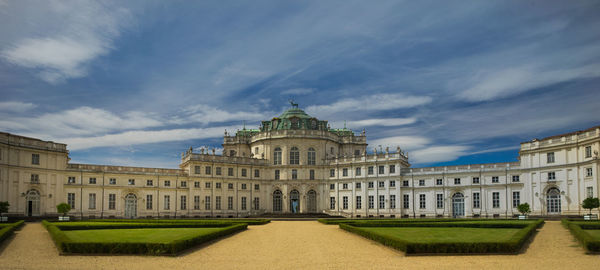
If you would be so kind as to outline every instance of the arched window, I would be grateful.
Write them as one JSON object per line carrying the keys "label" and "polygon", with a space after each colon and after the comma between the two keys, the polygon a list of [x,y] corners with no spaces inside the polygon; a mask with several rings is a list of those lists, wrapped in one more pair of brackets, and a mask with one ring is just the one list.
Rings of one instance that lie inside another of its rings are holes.
{"label": "arched window", "polygon": [[548,190],[547,195],[547,206],[548,214],[560,214],[561,212],[561,196],[560,191],[556,188],[553,187]]}
{"label": "arched window", "polygon": [[314,190],[310,190],[307,194],[308,195],[308,199],[307,204],[308,212],[315,213],[313,212],[317,212],[317,198],[316,193]]}
{"label": "arched window", "polygon": [[274,150],[273,157],[274,165],[281,165],[282,163],[282,151],[280,147],[276,147]]}
{"label": "arched window", "polygon": [[299,158],[300,154],[299,153],[299,149],[296,147],[292,147],[289,154],[289,164],[299,164]]}
{"label": "arched window", "polygon": [[280,190],[276,190],[273,194],[273,211],[276,212],[281,212],[282,210],[282,193]]}
{"label": "arched window", "polygon": [[307,161],[308,165],[315,165],[316,163],[316,153],[315,149],[311,147],[311,148],[308,149]]}
{"label": "arched window", "polygon": [[334,147],[331,147],[330,149],[330,153],[333,154],[334,154]]}

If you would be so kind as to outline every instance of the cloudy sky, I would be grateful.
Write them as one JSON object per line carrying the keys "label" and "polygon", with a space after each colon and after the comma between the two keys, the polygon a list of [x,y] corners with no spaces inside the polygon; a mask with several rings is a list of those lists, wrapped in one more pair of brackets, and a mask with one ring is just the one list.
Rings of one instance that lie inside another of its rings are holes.
{"label": "cloudy sky", "polygon": [[224,130],[233,131],[244,126],[257,127],[260,120],[269,120],[289,107],[287,100],[292,98],[311,115],[331,122],[333,127],[343,127],[344,123],[357,132],[366,129],[370,149],[379,146],[401,147],[408,151],[413,166],[516,161],[520,142],[551,135],[583,129],[600,124],[600,2],[596,1],[295,1],[106,1],[101,2],[0,0],[0,131],[67,143],[74,163],[111,164],[176,168],[182,151],[203,146],[220,147]]}

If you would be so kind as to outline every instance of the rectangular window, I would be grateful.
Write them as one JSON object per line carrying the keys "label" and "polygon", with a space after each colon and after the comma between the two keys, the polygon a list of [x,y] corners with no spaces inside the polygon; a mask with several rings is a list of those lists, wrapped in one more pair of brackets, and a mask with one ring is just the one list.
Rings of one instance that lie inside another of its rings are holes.
{"label": "rectangular window", "polygon": [[211,196],[205,196],[205,210],[210,210],[211,208]]}
{"label": "rectangular window", "polygon": [[316,151],[315,153],[314,149],[309,149],[308,153],[307,160],[308,165],[315,165],[316,163]]}
{"label": "rectangular window", "polygon": [[439,209],[443,209],[444,207],[444,201],[443,194],[436,194],[436,207]]}
{"label": "rectangular window", "polygon": [[592,168],[586,168],[586,176],[589,177],[593,176],[593,172]]}
{"label": "rectangular window", "polygon": [[346,177],[348,176],[348,168],[343,168],[343,176]]}
{"label": "rectangular window", "polygon": [[37,174],[31,174],[30,182],[33,184],[39,184],[39,175]]}
{"label": "rectangular window", "polygon": [[394,180],[390,180],[389,183],[389,187],[395,187],[396,185],[396,181]]}
{"label": "rectangular window", "polygon": [[152,186],[153,184],[153,180],[147,180],[147,186]]}
{"label": "rectangular window", "polygon": [[221,189],[222,187],[222,183],[218,182],[219,183],[215,183],[215,188],[217,189]]}
{"label": "rectangular window", "polygon": [[591,198],[595,197],[592,195],[594,195],[593,191],[593,187],[586,187],[586,192],[587,198]]}
{"label": "rectangular window", "polygon": [[180,210],[186,210],[187,208],[187,196],[185,195],[181,195],[180,198]]}
{"label": "rectangular window", "polygon": [[211,167],[210,166],[206,166],[205,169],[205,173],[206,175],[210,175],[211,173]]}
{"label": "rectangular window", "polygon": [[149,194],[146,197],[146,209],[149,210],[153,209],[153,195]]}
{"label": "rectangular window", "polygon": [[72,176],[68,177],[68,183],[71,184],[75,184],[76,182],[76,177],[70,177]]}
{"label": "rectangular window", "polygon": [[234,176],[234,169],[232,168],[228,168],[228,176]]}
{"label": "rectangular window", "polygon": [[335,184],[330,184],[330,190],[334,190],[335,188]]}
{"label": "rectangular window", "polygon": [[195,166],[194,169],[194,173],[196,174],[200,174],[201,168],[200,166]]}
{"label": "rectangular window", "polygon": [[246,190],[247,188],[247,184],[243,183],[242,185],[241,183],[241,188],[242,190]]}
{"label": "rectangular window", "polygon": [[164,183],[165,188],[166,187],[170,187],[170,180],[165,180]]}
{"label": "rectangular window", "polygon": [[473,208],[478,208],[476,209],[480,208],[480,193],[478,192],[474,192],[473,195]]}
{"label": "rectangular window", "polygon": [[383,181],[379,181],[378,184],[379,189],[380,188],[384,188],[385,186],[385,182]]}
{"label": "rectangular window", "polygon": [[493,176],[492,179],[492,183],[499,183],[499,177],[497,176]]}
{"label": "rectangular window", "polygon": [[40,163],[40,155],[38,154],[32,154],[32,159],[31,163],[35,165],[39,165]]}
{"label": "rectangular window", "polygon": [[228,183],[228,188],[229,190],[233,190],[234,188],[234,184],[232,183]]}
{"label": "rectangular window", "polygon": [[343,196],[343,209],[348,209],[348,198],[347,196]]}
{"label": "rectangular window", "polygon": [[68,193],[68,196],[67,203],[70,205],[71,209],[75,209],[75,193]]}
{"label": "rectangular window", "polygon": [[472,183],[475,184],[479,184],[480,182],[480,178],[478,177],[473,177],[472,179]]}
{"label": "rectangular window", "polygon": [[410,205],[409,195],[408,194],[404,194],[403,197],[403,208],[405,209],[409,209]]}
{"label": "rectangular window", "polygon": [[279,180],[280,178],[280,170],[275,170],[274,173],[274,178],[275,180]]}
{"label": "rectangular window", "polygon": [[215,205],[215,209],[217,210],[221,210],[221,196],[216,196],[215,198],[216,200]]}
{"label": "rectangular window", "polygon": [[368,169],[368,175],[373,175],[374,173],[374,167],[373,166],[369,166]]}
{"label": "rectangular window", "polygon": [[512,178],[512,182],[520,182],[520,176],[518,175],[513,175]]}
{"label": "rectangular window", "polygon": [[357,189],[361,189],[361,183],[359,182],[357,183],[355,183],[355,188]]}
{"label": "rectangular window", "polygon": [[254,208],[255,210],[259,210],[260,208],[260,201],[259,197],[255,197],[254,200]]}
{"label": "rectangular window", "polygon": [[368,188],[374,188],[374,182],[370,181],[372,182],[368,182]]}
{"label": "rectangular window", "polygon": [[592,147],[590,146],[586,146],[585,149],[585,157],[587,158],[591,158],[592,156]]}
{"label": "rectangular window", "polygon": [[335,169],[330,169],[330,177],[335,177]]}
{"label": "rectangular window", "polygon": [[241,176],[243,177],[247,177],[247,169],[243,168],[241,171]]}
{"label": "rectangular window", "polygon": [[436,179],[436,185],[443,185],[443,179]]}
{"label": "rectangular window", "polygon": [[548,172],[548,179],[549,181],[556,180],[555,173],[556,172]]}
{"label": "rectangular window", "polygon": [[343,183],[343,188],[344,190],[348,189],[348,184],[347,183]]}
{"label": "rectangular window", "polygon": [[180,183],[180,187],[187,187],[187,181],[181,181]]}
{"label": "rectangular window", "polygon": [[520,203],[520,192],[516,191],[515,190],[512,194],[512,204],[513,208],[517,208]]}
{"label": "rectangular window", "polygon": [[378,174],[384,174],[384,168],[386,167],[382,166],[379,166],[378,169]]}
{"label": "rectangular window", "polygon": [[89,178],[89,184],[96,184],[96,178]]}
{"label": "rectangular window", "polygon": [[135,179],[129,179],[128,182],[129,185],[135,185]]}
{"label": "rectangular window", "polygon": [[335,197],[330,197],[330,209],[333,210],[335,209]]}
{"label": "rectangular window", "polygon": [[426,180],[423,179],[419,180],[419,186],[425,186],[425,181]]}
{"label": "rectangular window", "polygon": [[260,178],[260,170],[256,169],[254,171],[254,177],[258,178],[259,176]]}
{"label": "rectangular window", "polygon": [[394,195],[390,195],[390,209],[395,209],[396,207],[396,196]]}
{"label": "rectangular window", "polygon": [[206,182],[205,184],[205,188],[210,189],[211,187],[211,182]]}
{"label": "rectangular window", "polygon": [[115,210],[116,206],[116,194],[109,194],[108,205],[108,209],[111,210]]}
{"label": "rectangular window", "polygon": [[426,195],[424,194],[419,194],[419,208],[421,209],[425,209],[426,207]]}
{"label": "rectangular window", "polygon": [[459,178],[454,178],[454,184],[456,185],[460,185],[461,181],[461,179]]}
{"label": "rectangular window", "polygon": [[230,196],[228,198],[228,210],[233,210],[233,198],[234,197]]}
{"label": "rectangular window", "polygon": [[215,170],[215,175],[222,175],[222,168],[220,167],[216,167]]}
{"label": "rectangular window", "polygon": [[360,154],[360,150],[355,150],[354,153],[355,156],[359,156]]}
{"label": "rectangular window", "polygon": [[403,187],[408,187],[409,185],[409,181],[407,180],[403,180]]}
{"label": "rectangular window", "polygon": [[194,187],[196,188],[200,188],[200,182],[199,181],[195,181],[194,183]]}
{"label": "rectangular window", "polygon": [[194,196],[194,210],[200,210],[200,196]]}
{"label": "rectangular window", "polygon": [[493,208],[499,208],[500,206],[500,193],[498,192],[493,192],[492,195],[492,202]]}
{"label": "rectangular window", "polygon": [[362,207],[362,197],[360,196],[356,196],[356,209],[361,209]]}
{"label": "rectangular window", "polygon": [[312,168],[309,172],[309,178],[310,180],[314,180],[315,178],[315,170],[312,170]]}
{"label": "rectangular window", "polygon": [[547,163],[554,163],[555,161],[555,159],[554,152],[550,152],[548,153],[547,154]]}
{"label": "rectangular window", "polygon": [[395,165],[390,165],[389,168],[389,173],[391,174],[395,173]]}
{"label": "rectangular window", "polygon": [[359,167],[355,169],[355,176],[361,176],[361,168]]}
{"label": "rectangular window", "polygon": [[374,197],[373,195],[369,195],[368,198],[368,208],[370,209],[374,209]]}
{"label": "rectangular window", "polygon": [[292,169],[291,174],[292,174],[291,177],[292,175],[292,180],[294,180],[298,179],[298,173],[297,169]]}
{"label": "rectangular window", "polygon": [[170,195],[164,195],[164,210],[170,210]]}
{"label": "rectangular window", "polygon": [[94,193],[90,193],[89,196],[89,209],[96,209],[96,194]]}
{"label": "rectangular window", "polygon": [[259,184],[255,184],[254,186],[254,190],[259,190],[260,189],[260,185]]}
{"label": "rectangular window", "polygon": [[247,198],[245,197],[241,197],[241,210],[247,210]]}

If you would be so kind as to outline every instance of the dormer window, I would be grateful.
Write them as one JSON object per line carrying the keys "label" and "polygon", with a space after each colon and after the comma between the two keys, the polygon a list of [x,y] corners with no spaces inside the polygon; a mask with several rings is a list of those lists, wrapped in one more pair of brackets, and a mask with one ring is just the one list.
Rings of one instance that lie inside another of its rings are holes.
{"label": "dormer window", "polygon": [[291,128],[294,129],[298,129],[299,127],[299,122],[298,118],[292,118],[290,119],[291,123]]}
{"label": "dormer window", "polygon": [[311,122],[311,128],[315,130],[317,129],[317,122],[314,118]]}

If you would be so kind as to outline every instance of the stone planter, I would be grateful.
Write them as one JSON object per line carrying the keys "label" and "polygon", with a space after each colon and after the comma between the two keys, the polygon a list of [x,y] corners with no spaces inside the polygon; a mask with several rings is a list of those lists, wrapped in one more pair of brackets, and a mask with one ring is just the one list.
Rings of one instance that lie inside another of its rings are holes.
{"label": "stone planter", "polygon": [[69,221],[70,217],[68,216],[59,216],[59,219],[57,220],[62,221]]}
{"label": "stone planter", "polygon": [[519,215],[518,218],[519,220],[523,220],[527,219],[527,216],[525,215]]}
{"label": "stone planter", "polygon": [[8,217],[4,216],[1,216],[0,218],[0,222],[7,222],[8,221]]}
{"label": "stone planter", "polygon": [[595,214],[591,214],[593,215],[584,215],[584,220],[598,220],[598,216]]}

